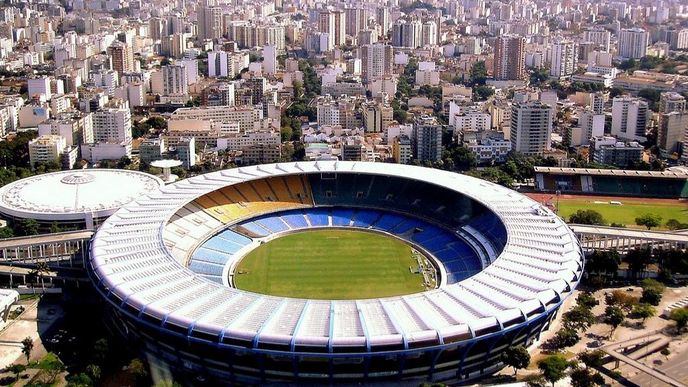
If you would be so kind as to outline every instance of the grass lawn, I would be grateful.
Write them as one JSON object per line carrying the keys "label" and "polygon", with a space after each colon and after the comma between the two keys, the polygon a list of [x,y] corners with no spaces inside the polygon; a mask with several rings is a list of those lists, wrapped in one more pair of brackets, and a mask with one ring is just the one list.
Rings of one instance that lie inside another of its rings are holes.
{"label": "grass lawn", "polygon": [[602,214],[607,224],[614,223],[624,224],[629,227],[645,228],[635,224],[635,218],[646,213],[650,213],[657,214],[662,217],[662,225],[658,229],[665,229],[664,223],[670,219],[676,219],[682,223],[688,223],[688,206],[685,202],[667,203],[649,203],[636,200],[627,200],[619,197],[618,201],[622,202],[622,205],[612,205],[607,201],[603,200],[583,199],[572,199],[560,200],[559,204],[560,208],[559,215],[565,217],[568,221],[568,217],[580,209],[584,210],[589,209],[594,210]]}
{"label": "grass lawn", "polygon": [[409,268],[418,266],[412,255],[412,248],[402,241],[380,234],[359,231],[341,230],[313,230],[287,235],[266,243],[252,251],[241,261],[235,270],[234,285],[241,289],[266,294],[302,298],[325,299],[363,299],[407,294],[423,291],[423,275],[410,273]]}

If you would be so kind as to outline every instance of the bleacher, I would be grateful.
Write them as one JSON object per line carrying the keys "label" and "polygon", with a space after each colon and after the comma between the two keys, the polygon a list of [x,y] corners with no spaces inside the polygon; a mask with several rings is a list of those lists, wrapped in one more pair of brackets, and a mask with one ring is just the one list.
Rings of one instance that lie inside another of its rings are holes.
{"label": "bleacher", "polygon": [[225,224],[257,214],[267,213],[294,208],[300,208],[312,206],[310,195],[310,189],[308,181],[298,176],[287,176],[255,180],[226,187],[197,198],[194,203],[216,219]]}
{"label": "bleacher", "polygon": [[266,237],[270,235],[286,231],[313,228],[341,227],[348,228],[368,229],[387,232],[414,243],[434,256],[444,265],[447,272],[447,283],[454,283],[469,277],[481,271],[485,262],[474,248],[456,233],[434,225],[422,220],[398,213],[369,209],[355,209],[335,207],[321,207],[323,208],[302,209],[283,211],[264,215],[251,219],[239,222],[234,226],[234,230],[256,237]]}
{"label": "bleacher", "polygon": [[215,282],[222,283],[222,275],[225,265],[231,261],[235,253],[252,242],[250,238],[230,230],[225,230],[204,242],[199,248],[195,250],[188,264],[189,269]]}
{"label": "bleacher", "polygon": [[385,209],[391,209],[413,215],[419,215],[426,218],[439,220],[450,226],[457,226],[474,213],[483,211],[479,204],[460,196],[448,189],[425,182],[396,177],[380,176],[373,176],[362,174],[347,174],[325,175],[311,174],[309,178],[315,205],[362,207]]}

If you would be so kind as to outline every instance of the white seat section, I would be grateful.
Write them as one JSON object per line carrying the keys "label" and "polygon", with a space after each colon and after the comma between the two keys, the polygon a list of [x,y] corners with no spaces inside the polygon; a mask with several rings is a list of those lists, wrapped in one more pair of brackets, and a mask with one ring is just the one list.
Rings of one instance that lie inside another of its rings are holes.
{"label": "white seat section", "polygon": [[278,335],[289,336],[293,335],[295,329],[304,309],[306,304],[306,300],[288,299],[285,305],[275,318],[271,319],[267,325],[262,328],[261,336],[274,336]]}
{"label": "white seat section", "polygon": [[379,300],[360,300],[358,303],[368,335],[371,339],[377,336],[386,336],[400,334],[401,332],[397,330],[390,318],[383,309]]}
{"label": "white seat section", "polygon": [[357,309],[356,301],[337,301],[333,303],[334,309],[334,316],[332,333],[333,335],[332,340],[334,345],[341,344],[353,344],[350,338],[357,338],[362,339],[355,342],[361,345],[365,340],[365,334]]}
{"label": "white seat section", "polygon": [[[328,301],[310,301],[303,313],[304,314],[295,334],[296,343],[309,344],[321,343],[326,342],[330,332],[330,309],[331,303]],[[317,340],[319,338],[322,340]]]}

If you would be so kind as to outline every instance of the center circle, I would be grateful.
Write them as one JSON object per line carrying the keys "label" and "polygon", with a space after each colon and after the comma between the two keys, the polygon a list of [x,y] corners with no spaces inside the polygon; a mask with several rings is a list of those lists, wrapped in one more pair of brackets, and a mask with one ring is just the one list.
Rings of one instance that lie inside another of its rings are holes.
{"label": "center circle", "polygon": [[420,292],[436,287],[428,275],[434,269],[428,259],[406,242],[382,233],[356,230],[336,229],[319,229],[284,234],[261,244],[243,257],[234,270],[234,286],[243,290],[277,296],[314,299],[363,299],[395,296]]}

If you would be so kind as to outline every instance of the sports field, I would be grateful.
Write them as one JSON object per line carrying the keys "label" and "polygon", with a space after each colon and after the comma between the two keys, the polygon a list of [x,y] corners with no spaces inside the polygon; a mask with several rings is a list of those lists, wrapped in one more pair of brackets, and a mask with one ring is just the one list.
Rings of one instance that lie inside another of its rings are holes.
{"label": "sports field", "polygon": [[[646,213],[653,213],[662,217],[661,226],[656,229],[666,229],[664,223],[670,219],[675,219],[682,223],[688,223],[688,202],[668,199],[638,198],[595,196],[562,195],[559,199],[559,215],[566,219],[578,210],[593,209],[601,214],[607,224],[616,223],[625,225],[630,228],[645,228],[635,224],[635,218]],[[556,206],[557,200],[555,196],[550,194],[526,194],[532,198],[542,203]],[[622,205],[610,204],[610,201],[618,201]]]}
{"label": "sports field", "polygon": [[235,270],[234,282],[237,288],[260,293],[281,296],[318,299],[356,299],[373,298],[406,294],[423,291],[423,275],[411,273],[410,267],[418,267],[409,245],[394,238],[368,232],[345,230],[313,230],[287,235],[263,244],[244,257]]}

